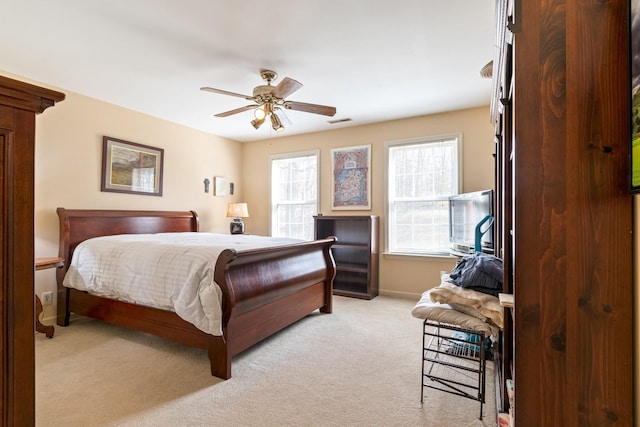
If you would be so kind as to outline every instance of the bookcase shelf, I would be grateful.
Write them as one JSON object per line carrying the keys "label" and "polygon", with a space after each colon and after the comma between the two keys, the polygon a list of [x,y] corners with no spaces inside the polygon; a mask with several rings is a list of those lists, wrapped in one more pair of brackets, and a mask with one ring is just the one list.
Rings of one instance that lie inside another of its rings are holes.
{"label": "bookcase shelf", "polygon": [[365,299],[371,299],[378,295],[378,258],[379,254],[378,245],[379,221],[377,216],[315,216],[315,238],[319,239],[331,236],[337,237],[338,241],[332,246],[332,251],[336,264],[336,276],[334,280],[334,294]]}

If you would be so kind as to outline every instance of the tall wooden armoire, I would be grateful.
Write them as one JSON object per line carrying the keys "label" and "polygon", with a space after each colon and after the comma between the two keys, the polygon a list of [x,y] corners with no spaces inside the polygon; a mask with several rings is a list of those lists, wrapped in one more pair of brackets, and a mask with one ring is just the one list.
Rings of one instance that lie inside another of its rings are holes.
{"label": "tall wooden armoire", "polygon": [[629,2],[625,0],[598,1],[554,0],[496,0],[498,54],[494,60],[495,93],[492,102],[492,117],[496,126],[498,225],[498,252],[505,260],[505,292],[513,292],[515,303],[505,326],[498,393],[503,409],[507,406],[504,390],[506,378],[515,380],[515,421],[517,426],[634,426],[633,389],[633,200],[629,190],[630,110],[629,55]]}
{"label": "tall wooden armoire", "polygon": [[0,260],[2,275],[0,279],[0,326],[2,331],[0,380],[2,387],[2,426],[26,426],[35,425],[35,406],[34,275],[34,191],[35,115],[65,98],[64,94],[0,76]]}

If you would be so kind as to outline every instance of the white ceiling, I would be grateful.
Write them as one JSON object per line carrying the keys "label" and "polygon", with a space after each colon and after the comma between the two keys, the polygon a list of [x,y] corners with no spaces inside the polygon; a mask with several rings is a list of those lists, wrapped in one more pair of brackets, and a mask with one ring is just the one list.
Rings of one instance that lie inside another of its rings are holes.
{"label": "white ceiling", "polygon": [[[66,0],[62,1],[18,0],[5,2],[0,30],[0,70],[58,88],[68,90],[242,142],[276,136],[268,125],[256,130],[249,123],[253,117],[251,110],[222,119],[212,115],[248,104],[240,98],[199,91],[203,85],[251,96],[253,87],[262,83],[259,68],[273,69],[281,79],[287,75],[305,85],[287,99],[337,107],[334,118],[296,111],[286,111],[291,124],[280,135],[307,133],[490,104],[491,80],[482,78],[478,72],[494,55],[494,0],[282,0],[274,2],[251,0]],[[351,118],[350,122],[331,125],[327,120]]]}

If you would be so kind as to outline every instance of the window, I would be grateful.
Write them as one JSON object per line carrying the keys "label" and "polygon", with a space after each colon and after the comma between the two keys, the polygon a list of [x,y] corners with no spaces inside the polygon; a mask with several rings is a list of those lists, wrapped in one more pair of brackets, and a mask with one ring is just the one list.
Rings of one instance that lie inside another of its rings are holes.
{"label": "window", "polygon": [[426,138],[415,140],[386,142],[386,147],[388,180],[387,197],[387,252],[399,254],[415,254],[438,255],[448,254],[449,244],[449,226],[448,197],[459,193],[459,155],[460,135],[451,135],[444,137]]}
{"label": "window", "polygon": [[314,240],[314,222],[313,217],[318,211],[319,151],[316,151],[275,156],[271,156],[271,234],[275,237],[288,237],[309,240]]}

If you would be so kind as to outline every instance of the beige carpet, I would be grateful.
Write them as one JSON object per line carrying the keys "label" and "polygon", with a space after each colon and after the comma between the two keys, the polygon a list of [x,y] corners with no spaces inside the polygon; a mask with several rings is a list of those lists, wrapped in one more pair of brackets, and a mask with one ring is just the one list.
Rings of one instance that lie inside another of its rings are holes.
{"label": "beige carpet", "polygon": [[487,395],[483,420],[479,420],[479,402],[426,388],[425,403],[420,405],[421,321],[409,315],[415,301],[380,296],[370,301],[335,296],[333,315],[313,314],[235,358],[231,380],[225,381],[210,376],[206,351],[187,347],[154,337],[84,318],[74,319],[68,328],[56,327],[55,337],[49,340],[42,334],[36,334],[36,413],[38,426],[420,426],[496,426],[492,364],[488,362]]}

